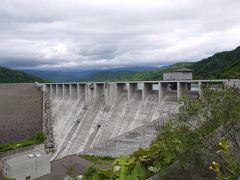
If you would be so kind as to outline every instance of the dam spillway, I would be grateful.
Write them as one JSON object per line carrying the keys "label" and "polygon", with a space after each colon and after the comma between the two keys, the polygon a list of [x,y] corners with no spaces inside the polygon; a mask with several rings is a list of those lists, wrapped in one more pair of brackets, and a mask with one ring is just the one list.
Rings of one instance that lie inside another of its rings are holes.
{"label": "dam spillway", "polygon": [[177,112],[177,99],[184,95],[193,96],[199,95],[200,91],[200,86],[205,85],[221,85],[227,83],[227,80],[203,81],[196,81],[191,80],[187,81],[170,81],[120,82],[70,83],[50,83],[44,84],[44,92],[49,95],[49,101],[51,105],[51,110],[52,132],[54,140],[55,152],[52,159],[57,159],[71,154],[84,153],[99,155],[108,155],[115,156],[132,152],[140,147],[147,147],[154,138],[156,125],[161,123],[168,119],[168,115]]}

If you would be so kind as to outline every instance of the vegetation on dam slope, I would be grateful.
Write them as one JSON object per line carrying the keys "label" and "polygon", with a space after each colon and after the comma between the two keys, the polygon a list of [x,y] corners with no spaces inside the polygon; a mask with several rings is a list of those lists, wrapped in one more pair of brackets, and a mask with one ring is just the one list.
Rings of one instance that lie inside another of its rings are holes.
{"label": "vegetation on dam slope", "polygon": [[0,144],[0,152],[3,152],[16,149],[20,147],[24,147],[36,144],[39,144],[43,142],[44,140],[44,136],[43,132],[37,132],[33,137],[29,137],[23,140],[18,142],[14,142],[14,141],[8,143]]}
{"label": "vegetation on dam slope", "polygon": [[198,97],[194,98],[183,97],[179,102],[180,108],[178,114],[171,116],[171,120],[157,128],[157,138],[153,141],[148,149],[141,149],[127,156],[122,156],[118,158],[112,163],[112,167],[108,169],[104,169],[92,167],[86,170],[84,174],[84,179],[93,180],[117,179],[122,180],[143,180],[156,174],[158,179],[166,179],[170,178],[174,179],[185,178],[197,179],[206,178],[215,179],[215,175],[220,180],[226,179],[233,180],[237,179],[240,175],[240,159],[239,155],[240,151],[240,90],[235,87],[224,87],[219,90],[213,90],[208,88],[202,89],[202,95]]}

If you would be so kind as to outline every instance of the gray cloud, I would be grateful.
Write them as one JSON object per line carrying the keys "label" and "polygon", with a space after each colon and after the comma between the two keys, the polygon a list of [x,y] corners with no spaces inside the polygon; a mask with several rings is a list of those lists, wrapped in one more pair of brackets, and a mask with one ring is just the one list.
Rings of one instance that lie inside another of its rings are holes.
{"label": "gray cloud", "polygon": [[16,68],[51,69],[64,68],[69,69],[73,68],[84,69],[105,68],[138,65],[158,65],[167,64],[184,61],[196,61],[220,51],[233,49],[240,44],[240,26],[239,22],[240,16],[240,4],[239,0],[204,0],[200,1],[184,0],[133,0],[129,1],[125,0],[118,1],[106,0],[90,0],[86,1],[80,0],[51,0],[47,1],[37,0],[2,0],[0,8],[0,65]]}
{"label": "gray cloud", "polygon": [[9,66],[13,68],[32,68],[37,67],[41,64],[44,64],[48,66],[55,66],[58,64],[54,61],[44,61],[41,59],[37,59],[19,58],[0,57],[0,61],[2,66],[4,66],[9,67]]}

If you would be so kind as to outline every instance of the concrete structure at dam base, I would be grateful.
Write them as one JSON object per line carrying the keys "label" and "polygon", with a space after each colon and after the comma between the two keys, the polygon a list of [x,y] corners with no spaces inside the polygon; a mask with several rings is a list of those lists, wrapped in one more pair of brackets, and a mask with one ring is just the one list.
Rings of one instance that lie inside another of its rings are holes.
{"label": "concrete structure at dam base", "polygon": [[44,151],[40,150],[34,150],[29,152],[18,154],[14,156],[8,157],[3,159],[3,176],[6,177],[10,178],[14,178],[17,180],[29,180],[37,178],[47,174],[51,174],[50,160],[51,156],[50,154],[46,154]]}

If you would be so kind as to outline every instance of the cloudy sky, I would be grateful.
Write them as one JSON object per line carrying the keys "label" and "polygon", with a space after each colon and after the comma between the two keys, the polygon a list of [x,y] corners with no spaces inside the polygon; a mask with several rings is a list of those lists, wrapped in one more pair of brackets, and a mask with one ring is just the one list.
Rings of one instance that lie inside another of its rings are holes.
{"label": "cloudy sky", "polygon": [[185,61],[196,61],[220,51],[231,50],[240,45],[240,0],[44,0],[1,0],[0,11],[0,66],[4,66],[13,68],[44,69],[96,69],[142,65],[153,65],[158,66]]}

